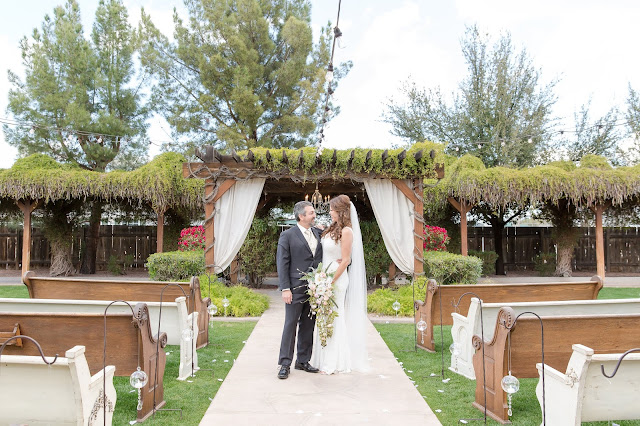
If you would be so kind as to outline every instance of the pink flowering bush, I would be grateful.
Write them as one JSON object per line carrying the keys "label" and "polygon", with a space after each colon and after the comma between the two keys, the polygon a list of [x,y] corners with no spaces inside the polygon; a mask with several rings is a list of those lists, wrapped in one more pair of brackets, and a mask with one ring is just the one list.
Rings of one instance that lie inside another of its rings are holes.
{"label": "pink flowering bush", "polygon": [[424,251],[446,251],[446,245],[450,240],[448,236],[445,228],[434,226],[425,225],[424,232],[425,239],[424,242]]}
{"label": "pink flowering bush", "polygon": [[182,229],[180,233],[180,239],[178,243],[179,249],[181,251],[188,251],[201,250],[205,248],[205,243],[204,226],[197,226]]}

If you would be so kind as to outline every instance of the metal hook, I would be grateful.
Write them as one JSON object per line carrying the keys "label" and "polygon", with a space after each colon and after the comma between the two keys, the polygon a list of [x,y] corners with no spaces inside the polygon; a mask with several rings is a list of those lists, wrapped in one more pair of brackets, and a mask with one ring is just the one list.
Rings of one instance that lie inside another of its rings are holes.
{"label": "metal hook", "polygon": [[635,348],[629,350],[622,354],[617,363],[612,374],[608,376],[605,372],[603,363],[602,365],[601,363],[601,371],[604,376],[608,378],[613,378],[616,374],[620,366],[623,359],[629,354],[633,352],[640,352],[640,348]]}
{"label": "metal hook", "polygon": [[51,365],[57,361],[58,355],[57,353],[52,361],[48,362],[46,359],[42,349],[39,343],[34,339],[29,336],[23,335],[17,335],[9,338],[0,348],[0,358],[1,360],[2,353],[5,348],[12,340],[21,339],[26,339],[30,341],[35,344],[43,360],[47,365]]}

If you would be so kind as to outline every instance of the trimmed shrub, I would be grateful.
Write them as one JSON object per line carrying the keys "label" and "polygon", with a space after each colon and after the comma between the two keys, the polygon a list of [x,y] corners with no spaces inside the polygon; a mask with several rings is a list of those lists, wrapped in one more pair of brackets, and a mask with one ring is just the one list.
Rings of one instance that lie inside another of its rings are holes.
{"label": "trimmed shrub", "polygon": [[151,280],[165,281],[175,281],[189,279],[191,276],[204,274],[205,268],[205,264],[204,253],[201,249],[196,251],[177,251],[152,254],[147,260],[146,266],[148,269]]}
{"label": "trimmed shrub", "polygon": [[222,301],[226,296],[230,303],[227,309],[227,316],[239,317],[254,316],[260,316],[269,306],[269,300],[268,296],[258,293],[246,287],[239,285],[228,287],[218,281],[213,281],[209,287],[207,275],[200,275],[200,281],[202,297],[210,297],[212,302],[218,309],[216,316],[220,317],[224,317],[225,311]]}
{"label": "trimmed shrub", "polygon": [[541,253],[534,258],[534,269],[542,276],[552,276],[555,274],[556,266],[556,255],[553,251],[548,253]]}
{"label": "trimmed shrub", "polygon": [[[391,306],[396,300],[400,303],[401,307],[397,314],[400,316],[412,316],[414,311],[413,308],[413,289],[411,285],[403,285],[396,290],[392,290],[388,288],[382,288],[376,290],[368,296],[368,312],[375,313],[381,315],[391,315],[395,317],[396,313]],[[423,299],[422,289],[418,295],[418,289],[416,286],[416,300]]]}
{"label": "trimmed shrub", "polygon": [[276,222],[271,220],[259,218],[254,218],[247,236],[238,254],[238,258],[242,271],[247,274],[251,285],[257,287],[261,286],[267,273],[273,272],[277,270],[276,261],[277,248],[279,235],[279,229]]}
{"label": "trimmed shrub", "polygon": [[493,251],[485,251],[469,250],[468,253],[471,256],[481,259],[482,263],[482,275],[495,275],[495,263],[498,257],[497,253]]}
{"label": "trimmed shrub", "polygon": [[425,276],[434,278],[440,284],[444,285],[457,283],[466,284],[476,284],[481,275],[482,271],[482,262],[479,258],[471,256],[464,256],[446,252],[424,251],[424,262]]}
{"label": "trimmed shrub", "polygon": [[369,284],[372,285],[377,276],[388,275],[389,267],[392,261],[388,253],[377,222],[375,221],[362,221],[360,224],[362,235],[367,279]]}

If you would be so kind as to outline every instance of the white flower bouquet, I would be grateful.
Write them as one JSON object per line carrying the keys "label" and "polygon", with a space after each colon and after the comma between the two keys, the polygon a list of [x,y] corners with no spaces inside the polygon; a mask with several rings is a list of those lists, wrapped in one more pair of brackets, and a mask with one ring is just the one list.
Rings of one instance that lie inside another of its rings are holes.
{"label": "white flower bouquet", "polygon": [[317,268],[311,268],[311,270],[303,275],[301,279],[308,281],[307,296],[308,294],[312,313],[316,315],[316,325],[322,347],[326,346],[328,340],[333,334],[333,325],[334,319],[338,316],[337,307],[334,297],[333,286],[333,279],[334,273],[330,272],[323,268],[323,264],[320,263]]}

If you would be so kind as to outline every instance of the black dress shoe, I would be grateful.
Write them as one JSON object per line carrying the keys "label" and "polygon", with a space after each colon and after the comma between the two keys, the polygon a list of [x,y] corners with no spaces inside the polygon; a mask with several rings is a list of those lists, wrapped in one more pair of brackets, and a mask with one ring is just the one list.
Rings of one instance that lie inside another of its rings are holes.
{"label": "black dress shoe", "polygon": [[280,379],[287,379],[289,375],[290,371],[290,366],[281,366],[277,376]]}
{"label": "black dress shoe", "polygon": [[320,369],[311,366],[308,362],[304,363],[296,363],[295,365],[295,369],[302,370],[303,370],[310,373],[318,373]]}

